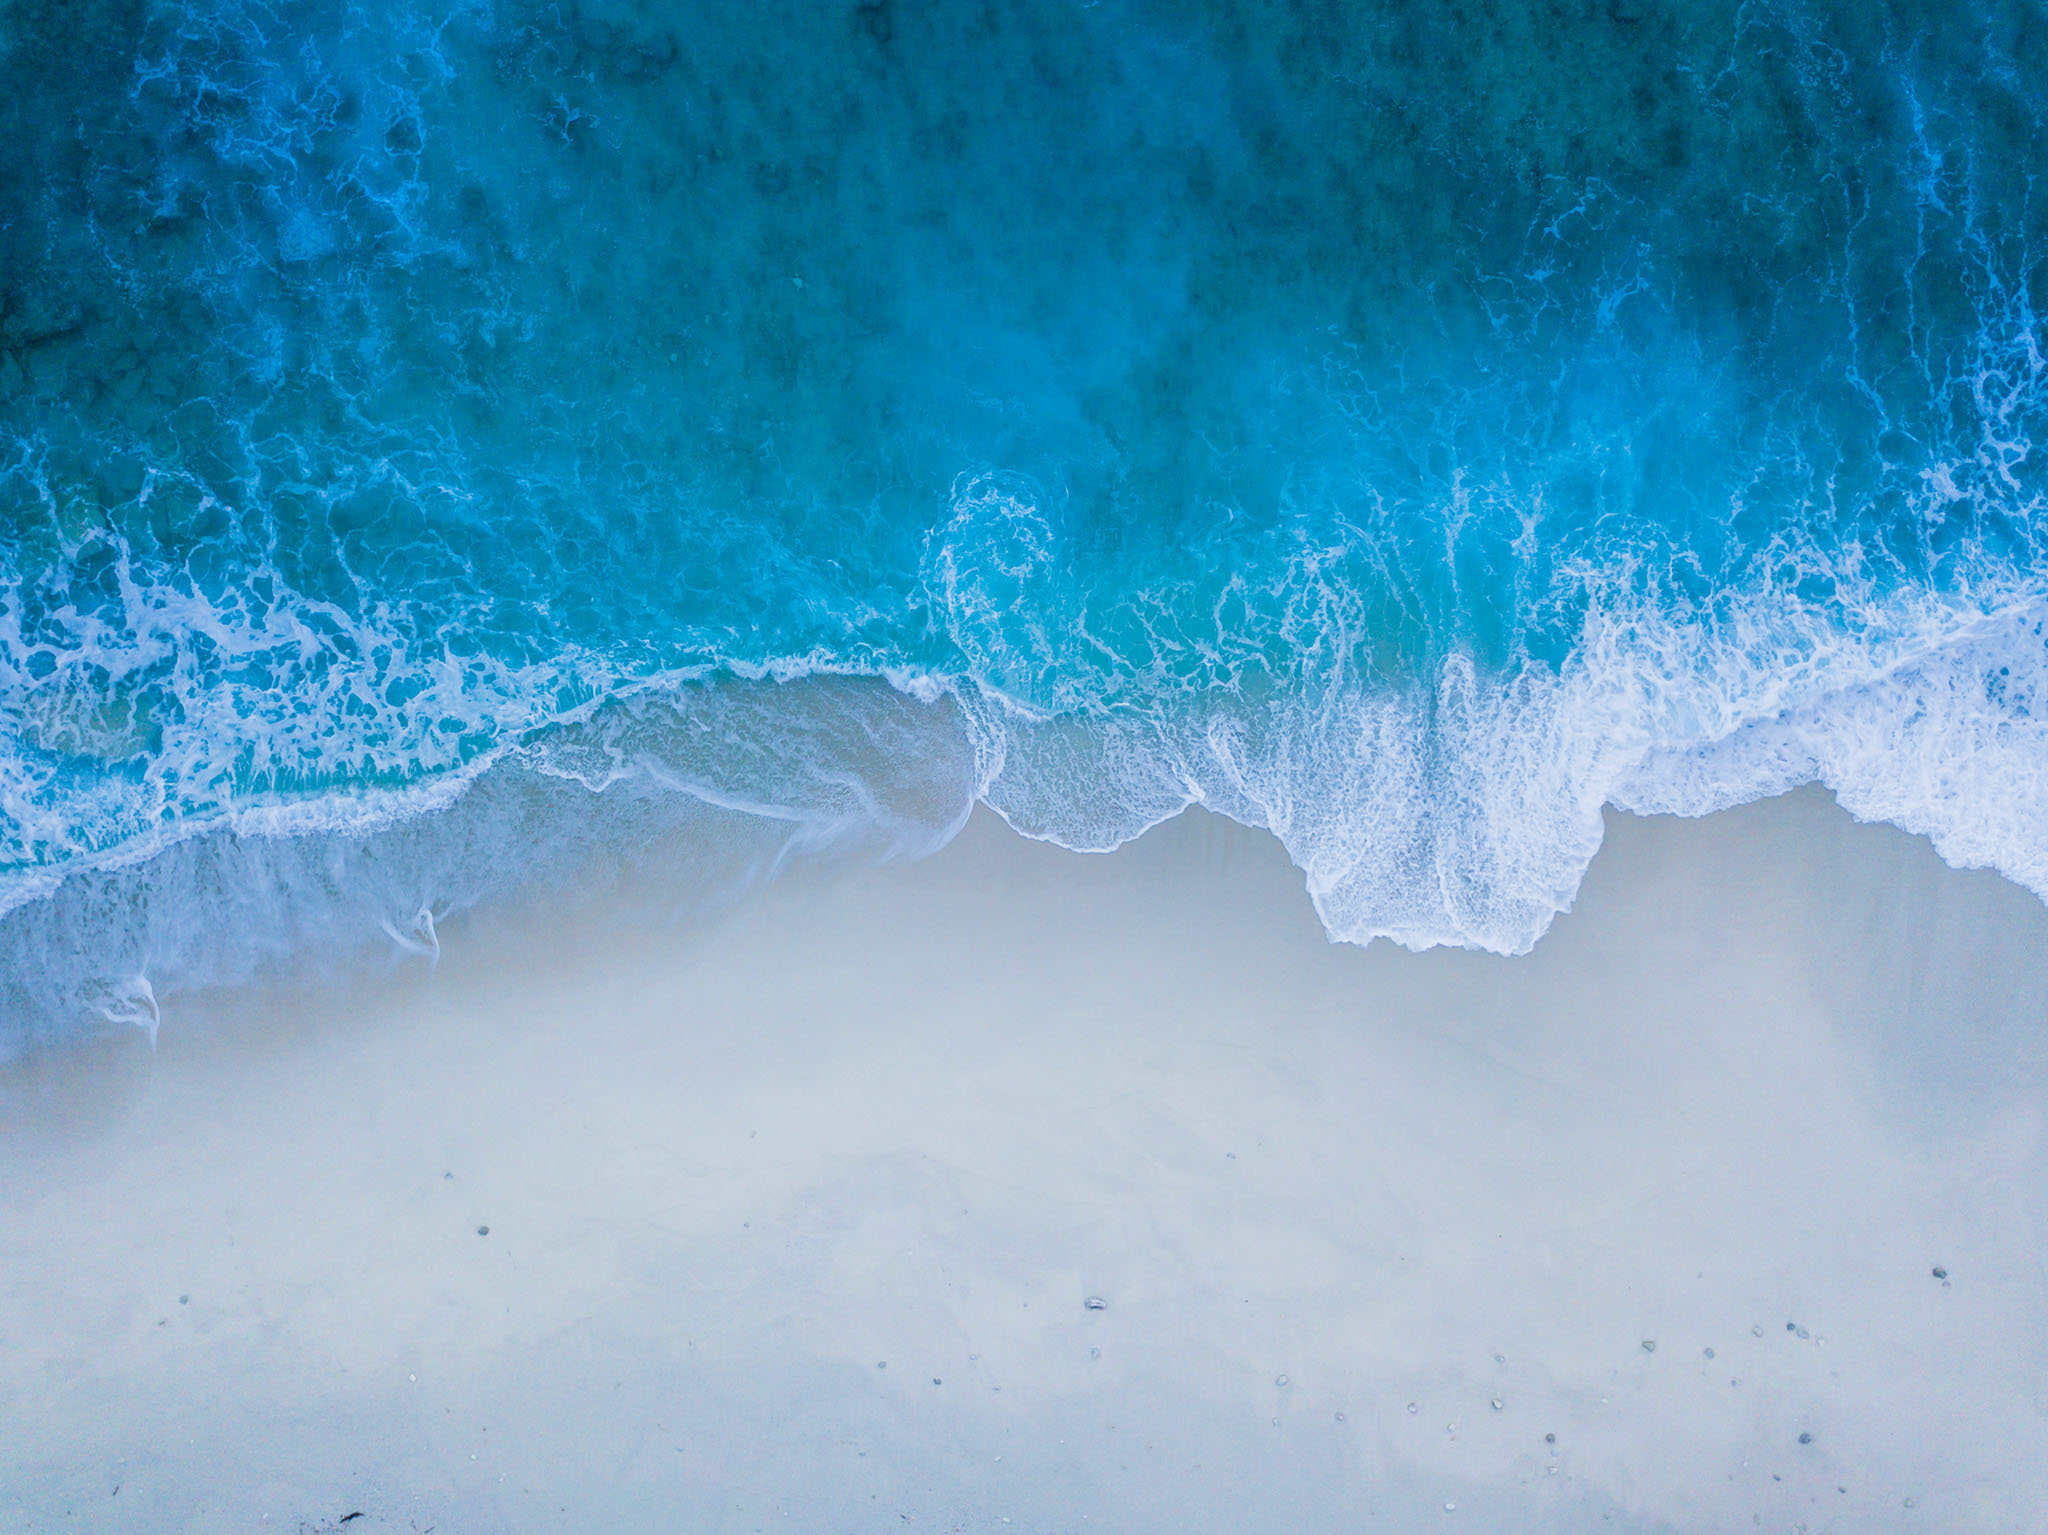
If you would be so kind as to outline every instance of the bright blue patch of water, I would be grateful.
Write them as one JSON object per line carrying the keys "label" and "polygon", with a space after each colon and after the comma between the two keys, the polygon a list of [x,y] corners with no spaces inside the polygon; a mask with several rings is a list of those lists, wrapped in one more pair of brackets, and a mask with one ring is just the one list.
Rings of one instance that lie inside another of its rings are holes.
{"label": "bright blue patch of water", "polygon": [[[501,870],[609,825],[585,790],[634,784],[786,827],[930,846],[982,798],[1031,835],[1105,848],[1196,801],[1281,835],[1337,937],[1524,949],[1569,900],[1598,842],[1602,804],[1696,813],[1820,778],[1850,805],[2048,892],[2048,572],[2041,463],[2048,29],[2033,3],[1359,3],[492,3],[17,2],[0,15],[0,870],[13,1015],[155,1017],[154,993],[317,943],[324,928],[408,933]],[[497,774],[496,811],[447,809]]]}

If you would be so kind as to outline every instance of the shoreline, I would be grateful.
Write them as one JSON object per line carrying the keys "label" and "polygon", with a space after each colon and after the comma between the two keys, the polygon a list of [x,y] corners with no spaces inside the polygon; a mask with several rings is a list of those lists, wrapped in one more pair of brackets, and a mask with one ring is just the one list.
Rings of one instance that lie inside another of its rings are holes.
{"label": "shoreline", "polygon": [[1751,1523],[1863,1530],[2016,1530],[2048,1496],[2048,1276],[2043,1273],[2048,907],[1991,872],[1949,870],[1920,838],[1851,819],[1814,789],[1690,822],[1615,814],[1574,907],[1527,956],[1332,946],[1277,842],[1194,811],[1107,855],[1077,855],[1015,836],[987,811],[927,861],[795,874],[686,937],[597,907],[564,920],[533,914],[449,935],[437,973],[210,998],[205,1025],[0,1066],[0,1512],[19,1529],[292,1530],[362,1511],[349,1530],[1153,1529],[1412,1528],[1707,1530]]}

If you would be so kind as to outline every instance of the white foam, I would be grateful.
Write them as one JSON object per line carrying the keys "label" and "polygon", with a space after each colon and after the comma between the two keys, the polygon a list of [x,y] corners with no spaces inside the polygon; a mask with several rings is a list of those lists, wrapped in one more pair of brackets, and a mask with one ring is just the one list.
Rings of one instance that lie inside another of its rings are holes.
{"label": "white foam", "polygon": [[1926,834],[1952,865],[1993,867],[2048,897],[2048,602],[2024,595],[1989,613],[1921,595],[1906,602],[1886,638],[1846,638],[1797,605],[1766,606],[1718,628],[1639,611],[1625,620],[1595,610],[1575,657],[1560,673],[1531,663],[1490,678],[1460,654],[1443,661],[1428,692],[1365,688],[1343,682],[1256,705],[1228,695],[1198,699],[1182,714],[1050,722],[985,701],[969,717],[998,736],[986,799],[1021,832],[1082,850],[1109,849],[1195,802],[1274,833],[1287,846],[1332,937],[1359,944],[1384,936],[1413,949],[1445,944],[1524,953],[1570,903],[1602,837],[1602,807],[1696,816],[1821,781],[1856,815]]}
{"label": "white foam", "polygon": [[[40,680],[17,591],[0,588],[0,687],[20,703],[0,720],[0,811],[11,830],[0,904],[22,989],[154,1027],[162,995],[373,934],[429,959],[450,913],[585,857],[613,830],[691,811],[763,823],[753,878],[813,850],[859,844],[880,856],[914,856],[941,846],[982,798],[1025,834],[1086,851],[1112,848],[1195,803],[1272,832],[1287,847],[1332,938],[1525,952],[1571,902],[1601,839],[1603,807],[1694,816],[1819,780],[1855,814],[1923,832],[1952,864],[1990,866],[2048,895],[2048,599],[2028,557],[1963,551],[1938,590],[1785,540],[1753,586],[1695,607],[1625,567],[1568,571],[1589,597],[1576,643],[1562,666],[1526,659],[1490,668],[1455,649],[1406,686],[1362,675],[1350,650],[1366,623],[1341,550],[1306,549],[1285,563],[1278,635],[1216,633],[1190,681],[1119,658],[1059,579],[1056,531],[1023,483],[967,477],[926,548],[925,594],[967,669],[951,677],[899,660],[867,667],[826,651],[638,675],[573,649],[531,667],[417,657],[394,617],[297,599],[271,571],[275,600],[139,585],[117,547],[121,620],[59,607],[69,649]],[[182,708],[135,774],[67,775],[62,754],[37,743],[95,667],[121,685],[172,670]],[[294,763],[325,789],[249,793],[227,765],[252,759],[273,778]],[[466,758],[438,720],[500,743]],[[422,678],[424,691],[396,706],[382,692],[397,677]],[[1294,668],[1259,677],[1244,656]],[[1819,571],[1826,601],[1800,594]]]}

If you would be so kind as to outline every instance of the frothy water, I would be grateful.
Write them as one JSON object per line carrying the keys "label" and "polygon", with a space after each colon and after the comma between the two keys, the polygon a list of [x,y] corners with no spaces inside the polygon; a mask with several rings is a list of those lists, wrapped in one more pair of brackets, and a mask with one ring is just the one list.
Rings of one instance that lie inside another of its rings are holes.
{"label": "frothy water", "polygon": [[595,861],[672,856],[684,881],[724,888],[821,849],[927,852],[985,801],[1027,835],[1102,850],[1196,803],[1279,835],[1335,938],[1525,950],[1569,903],[1600,840],[1602,806],[1696,815],[1819,779],[1847,805],[2048,894],[2048,524],[2034,444],[2048,399],[2040,164],[2048,39],[2025,3],[1504,6],[1482,26],[1438,5],[1019,4],[87,3],[9,7],[0,47],[0,1049],[106,1018],[154,1030],[176,992],[371,941],[431,961],[446,916],[496,892],[585,877]]}

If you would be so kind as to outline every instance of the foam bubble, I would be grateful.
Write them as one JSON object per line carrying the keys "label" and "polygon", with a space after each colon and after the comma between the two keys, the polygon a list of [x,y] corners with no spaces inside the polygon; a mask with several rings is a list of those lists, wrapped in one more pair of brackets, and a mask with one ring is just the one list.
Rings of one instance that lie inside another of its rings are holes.
{"label": "foam bubble", "polygon": [[1610,806],[1692,815],[1819,780],[1848,806],[2048,891],[2042,618],[2048,537],[2035,443],[2048,403],[2039,316],[2043,205],[2027,179],[2043,118],[2023,49],[1975,8],[1724,7],[1723,25],[1618,27],[1596,6],[1478,47],[1433,14],[1263,11],[1236,37],[1131,11],[996,5],[988,26],[927,6],[879,36],[815,5],[703,15],[685,48],[652,19],[519,0],[284,13],[243,0],[75,7],[9,33],[0,68],[34,85],[0,166],[33,202],[0,231],[11,282],[0,338],[0,928],[8,1014],[160,1024],[187,989],[369,944],[427,963],[463,910],[624,858],[634,838],[713,836],[706,887],[728,889],[817,850],[909,856],[941,843],[979,797],[1028,835],[1102,851],[1197,803],[1280,837],[1333,937],[1523,951],[1573,899]]}

